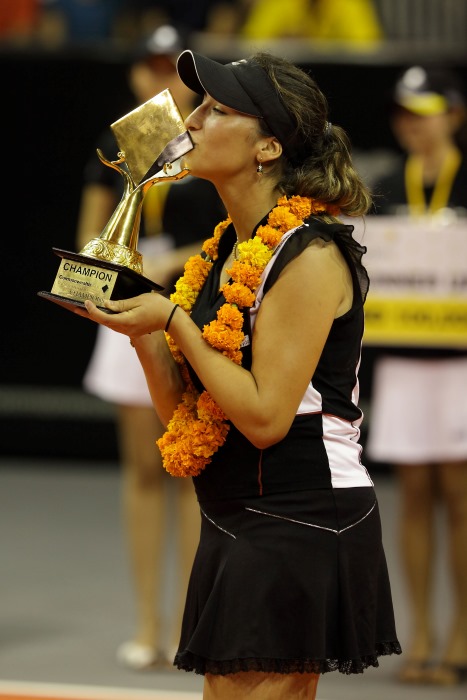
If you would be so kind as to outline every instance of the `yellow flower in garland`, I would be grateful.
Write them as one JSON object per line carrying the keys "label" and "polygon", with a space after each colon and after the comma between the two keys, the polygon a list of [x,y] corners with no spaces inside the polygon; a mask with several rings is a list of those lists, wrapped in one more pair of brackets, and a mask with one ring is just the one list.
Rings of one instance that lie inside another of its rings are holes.
{"label": "yellow flower in garland", "polygon": [[[303,224],[304,220],[312,215],[326,212],[332,215],[339,214],[338,208],[313,199],[296,196],[288,198],[284,196],[279,199],[277,205],[270,213],[266,224],[257,228],[256,235],[251,239],[238,245],[238,258],[228,271],[232,281],[223,286],[222,290],[226,303],[219,309],[216,319],[203,327],[202,336],[209,345],[225,355],[233,362],[240,365],[242,360],[241,348],[244,338],[242,309],[251,307],[254,303],[261,276],[282,236],[288,231]],[[186,384],[186,390],[163,436],[157,441],[162,457],[164,468],[173,475],[182,477],[198,475],[211,460],[212,456],[225,441],[229,430],[228,418],[207,391],[198,392],[191,379],[182,353],[171,337],[165,334],[171,353],[180,367],[181,374]],[[203,244],[204,258],[200,255],[191,257],[185,265],[184,274],[176,284],[175,291],[170,298],[189,314],[215,260],[217,260],[220,238],[231,222],[229,217],[215,227],[213,236]]]}
{"label": "yellow flower in garland", "polygon": [[212,262],[205,260],[199,256],[192,256],[185,266],[185,274],[176,282],[175,289],[172,300],[177,303],[186,311],[190,311],[207,277],[212,266]]}

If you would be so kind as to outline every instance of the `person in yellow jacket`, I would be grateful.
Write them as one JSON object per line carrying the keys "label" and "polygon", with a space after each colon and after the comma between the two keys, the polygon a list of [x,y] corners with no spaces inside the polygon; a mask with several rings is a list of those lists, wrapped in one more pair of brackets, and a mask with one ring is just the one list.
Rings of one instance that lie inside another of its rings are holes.
{"label": "person in yellow jacket", "polygon": [[245,22],[241,30],[241,35],[248,39],[276,39],[290,37],[349,42],[357,47],[379,41],[383,38],[383,31],[372,0],[288,0],[285,7],[283,0],[253,0]]}

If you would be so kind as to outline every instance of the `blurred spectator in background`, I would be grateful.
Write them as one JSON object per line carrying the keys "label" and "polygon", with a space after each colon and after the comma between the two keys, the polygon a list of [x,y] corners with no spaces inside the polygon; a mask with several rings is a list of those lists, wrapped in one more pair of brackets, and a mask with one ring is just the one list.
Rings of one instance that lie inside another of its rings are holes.
{"label": "blurred spectator in background", "polygon": [[432,214],[446,207],[467,216],[467,165],[465,148],[466,122],[466,106],[463,86],[458,76],[451,71],[432,67],[413,66],[405,71],[397,82],[390,104],[391,116],[391,126],[402,156],[392,171],[374,185],[377,213],[421,215]]}
{"label": "blurred spectator in background", "polygon": [[39,0],[44,12],[50,20],[55,19],[57,23],[61,23],[63,38],[69,42],[82,42],[108,40],[114,36],[116,23],[124,0]]}
{"label": "blurred spectator in background", "polygon": [[34,37],[49,43],[88,43],[113,40],[123,42],[131,42],[165,24],[176,25],[188,41],[193,34],[207,34],[265,40],[269,39],[298,38],[320,41],[343,42],[358,48],[371,47],[383,38],[382,25],[372,0],[288,0],[286,12],[282,0],[179,0],[175,2],[171,0],[3,0],[0,10],[0,31],[5,35]]}
{"label": "blurred spectator in background", "polygon": [[[84,379],[84,386],[90,392],[115,405],[121,459],[123,470],[123,507],[136,595],[136,627],[133,638],[119,647],[117,657],[122,664],[137,669],[164,664],[178,643],[183,605],[190,570],[199,536],[199,511],[190,479],[172,479],[163,469],[156,441],[164,431],[152,405],[142,368],[127,337],[100,326],[94,351]],[[201,241],[226,214],[214,186],[209,182],[188,176],[179,182],[152,185],[143,202],[143,219],[138,248],[143,254],[144,274],[171,290],[172,281],[179,276],[188,257],[200,251]],[[173,26],[161,26],[138,47],[129,69],[129,83],[139,105],[169,87],[184,118],[193,110],[195,96],[178,78],[175,62],[183,42],[179,33]],[[78,228],[77,244],[80,251],[90,239],[99,237],[122,195],[123,178],[116,171],[103,165],[94,153],[86,170]],[[161,601],[166,568],[166,549],[168,493],[175,497],[174,519],[177,529],[177,610],[170,614],[170,628],[165,636],[168,643],[164,647],[164,630],[161,624]],[[116,159],[119,150],[110,129],[99,139],[99,146],[108,159]],[[173,491],[167,492],[168,482]]]}
{"label": "blurred spectator in background", "polygon": [[380,21],[372,0],[288,0],[287,5],[281,0],[246,0],[250,5],[248,15],[241,31],[244,37],[252,39],[307,38],[314,40],[340,41],[361,47],[381,40],[383,36]]}
{"label": "blurred spectator in background", "polygon": [[0,4],[0,40],[21,43],[29,41],[35,34],[37,30],[41,14],[41,0],[3,0]]}
{"label": "blurred spectator in background", "polygon": [[[405,664],[398,675],[403,682],[431,682],[451,686],[467,679],[467,351],[429,348],[404,348],[385,352],[375,363],[367,452],[374,461],[395,465],[401,496],[400,545],[412,614],[410,635]],[[411,216],[435,216],[441,212],[467,213],[467,161],[456,140],[465,124],[465,97],[456,75],[449,71],[413,66],[404,72],[394,88],[390,125],[405,156],[396,169],[375,186],[377,210],[380,214],[407,214]],[[444,507],[447,518],[446,542],[441,549],[448,553],[454,601],[452,621],[445,646],[438,661],[435,622],[432,605],[437,505]]]}

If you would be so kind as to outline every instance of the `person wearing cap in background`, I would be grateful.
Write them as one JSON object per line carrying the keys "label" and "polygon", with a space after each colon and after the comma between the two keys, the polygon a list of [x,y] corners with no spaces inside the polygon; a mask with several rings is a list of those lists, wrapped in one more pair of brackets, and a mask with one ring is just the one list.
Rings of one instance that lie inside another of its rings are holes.
{"label": "person wearing cap in background", "polygon": [[[118,648],[117,657],[120,663],[135,669],[166,665],[167,658],[173,655],[179,636],[186,588],[199,534],[199,510],[190,485],[183,479],[172,483],[161,467],[161,457],[155,441],[163,434],[163,428],[154,410],[142,369],[133,350],[122,336],[100,326],[93,352],[83,380],[85,390],[114,405],[120,456],[123,472],[123,514],[135,595],[136,624],[133,637]],[[145,196],[138,249],[143,253],[144,274],[172,291],[173,280],[179,276],[188,257],[199,251],[202,240],[225,213],[221,200],[211,182],[188,176],[179,182],[153,186]],[[182,47],[182,37],[174,26],[164,24],[138,44],[128,69],[129,85],[139,105],[168,87],[184,118],[194,108],[196,95],[184,85],[177,75],[175,60]],[[121,198],[123,181],[119,173],[103,165],[94,152],[86,168],[77,231],[77,247],[80,251],[89,240],[99,236]],[[177,585],[175,596],[176,610],[168,614],[163,608],[168,528],[175,524],[176,537],[168,539],[176,545]],[[115,159],[119,149],[109,128],[97,141],[106,158]],[[170,504],[175,505],[172,517],[168,517]]]}
{"label": "person wearing cap in background", "polygon": [[[394,348],[381,351],[375,358],[367,448],[368,455],[377,462],[394,465],[401,495],[400,546],[411,608],[410,640],[406,660],[398,675],[400,681],[419,683],[429,682],[452,686],[467,679],[467,351],[436,348]],[[464,94],[458,76],[451,71],[432,67],[412,66],[405,71],[396,83],[392,98],[391,126],[405,157],[395,170],[374,186],[377,213],[389,215],[405,214],[410,217],[447,215],[463,217],[467,216],[467,163],[460,136],[465,125],[466,109]],[[431,605],[434,585],[435,537],[437,504],[444,508],[447,517],[445,550],[448,556],[454,603],[450,628],[445,644],[438,659],[436,622]]]}
{"label": "person wearing cap in background", "polygon": [[190,259],[171,299],[155,293],[106,304],[114,313],[105,313],[91,303],[76,312],[129,337],[143,366],[156,409],[168,430],[158,442],[165,467],[174,477],[193,480],[202,515],[201,536],[189,584],[180,642],[174,665],[204,675],[204,700],[315,698],[320,673],[336,670],[349,675],[378,665],[380,656],[399,652],[377,502],[373,484],[361,460],[359,440],[358,374],[364,319],[363,307],[369,283],[361,258],[365,250],[352,236],[353,227],[340,222],[338,215],[361,216],[370,208],[371,196],[352,164],[349,139],[343,129],[328,122],[327,100],[310,75],[284,59],[263,53],[224,65],[188,50],[178,57],[178,73],[185,84],[204,99],[185,121],[195,146],[184,159],[193,175],[214,183],[229,213],[203,245],[203,253]]}
{"label": "person wearing cap in background", "polygon": [[458,211],[460,215],[467,214],[467,163],[465,159],[465,144],[461,141],[465,127],[466,105],[462,85],[457,75],[448,70],[421,66],[414,66],[407,69],[397,81],[391,97],[390,123],[396,139],[405,156],[395,169],[374,185],[376,213],[389,215],[400,213],[415,215],[435,212],[447,208]]}

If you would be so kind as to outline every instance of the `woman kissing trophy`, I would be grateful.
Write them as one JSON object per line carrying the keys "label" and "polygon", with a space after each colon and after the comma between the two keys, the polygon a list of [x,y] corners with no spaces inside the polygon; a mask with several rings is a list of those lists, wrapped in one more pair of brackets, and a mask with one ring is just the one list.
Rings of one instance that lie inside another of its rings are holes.
{"label": "woman kissing trophy", "polygon": [[90,240],[78,254],[53,247],[53,252],[62,259],[51,292],[40,291],[38,295],[82,315],[85,311],[84,300],[90,299],[103,310],[105,300],[117,300],[135,296],[152,290],[160,291],[164,288],[144,276],[142,256],[137,249],[143,200],[148,190],[156,183],[182,179],[190,172],[182,165],[181,158],[193,148],[193,143],[170,91],[166,89],[112,124],[110,124],[120,150],[116,160],[108,160],[101,151],[97,150],[98,157],[105,165],[118,171],[124,179],[124,191],[119,203],[99,237]]}

